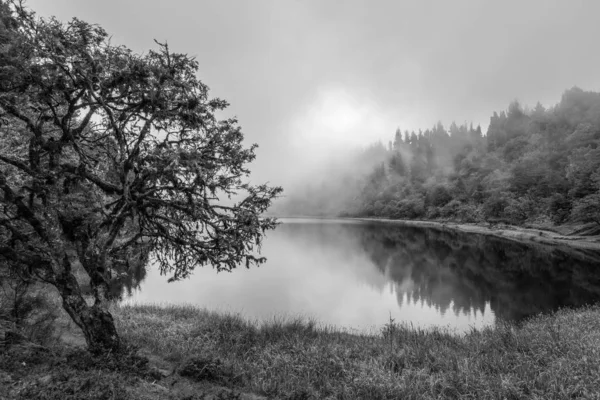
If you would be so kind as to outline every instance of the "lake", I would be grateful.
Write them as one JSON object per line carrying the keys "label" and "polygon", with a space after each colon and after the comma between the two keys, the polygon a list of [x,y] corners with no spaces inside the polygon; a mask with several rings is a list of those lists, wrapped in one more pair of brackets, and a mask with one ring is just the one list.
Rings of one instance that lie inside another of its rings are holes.
{"label": "lake", "polygon": [[519,321],[539,313],[551,311],[566,306],[579,306],[600,301],[600,254],[588,251],[559,249],[543,245],[529,245],[488,236],[411,227],[373,221],[305,219],[284,219],[275,231],[270,231],[263,243],[262,254],[269,260],[259,267],[217,273],[210,267],[198,268],[189,280],[170,283],[151,266],[138,278],[139,282],[125,295],[124,302],[190,304],[227,312],[239,313],[251,320],[302,316],[315,319],[321,324],[363,332],[377,331],[392,318],[397,322],[424,328],[444,326],[459,333],[493,324],[500,320]]}

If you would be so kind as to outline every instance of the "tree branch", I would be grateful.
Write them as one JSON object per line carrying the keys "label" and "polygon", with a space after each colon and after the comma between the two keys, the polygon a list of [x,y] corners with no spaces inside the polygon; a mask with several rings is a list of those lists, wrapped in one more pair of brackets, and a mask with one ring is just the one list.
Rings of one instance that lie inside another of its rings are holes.
{"label": "tree branch", "polygon": [[84,165],[82,164],[78,166],[70,164],[62,164],[61,167],[64,171],[80,176],[88,180],[93,183],[101,189],[107,194],[123,194],[123,190],[118,186],[108,182],[104,181],[99,177],[92,173],[87,171]]}
{"label": "tree branch", "polygon": [[28,118],[24,115],[18,111],[16,107],[10,104],[5,101],[1,101],[0,106],[3,108],[10,114],[24,122],[34,135],[38,137],[42,136],[42,133],[38,126],[37,126]]}
{"label": "tree branch", "polygon": [[50,243],[47,233],[43,227],[42,224],[36,217],[32,210],[28,207],[25,204],[22,200],[22,196],[17,196],[10,186],[8,184],[4,173],[0,171],[0,188],[5,194],[5,199],[13,203],[17,207],[17,211],[33,228],[39,236],[41,238],[48,243]]}
{"label": "tree branch", "polygon": [[16,167],[27,173],[27,174],[31,176],[35,176],[35,175],[34,171],[29,168],[26,164],[18,160],[17,160],[7,157],[0,155],[0,161],[2,161],[6,163]]}

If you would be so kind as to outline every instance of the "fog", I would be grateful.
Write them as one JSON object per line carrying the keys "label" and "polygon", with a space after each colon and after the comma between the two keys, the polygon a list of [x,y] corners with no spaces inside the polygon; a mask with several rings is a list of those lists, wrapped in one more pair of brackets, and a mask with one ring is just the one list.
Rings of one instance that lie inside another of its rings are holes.
{"label": "fog", "polygon": [[474,1],[301,1],[260,0],[254,1],[201,1],[191,0],[153,1],[29,0],[28,5],[43,17],[54,15],[63,20],[75,17],[100,25],[112,35],[112,41],[142,52],[156,47],[152,39],[168,42],[172,50],[187,53],[196,57],[200,65],[199,77],[211,88],[211,95],[226,99],[231,105],[226,114],[238,117],[248,143],[258,143],[257,158],[252,167],[252,183],[268,182],[283,186],[288,196],[302,192],[307,181],[317,186],[324,175],[356,178],[379,161],[376,157],[364,164],[355,162],[363,150],[379,141],[386,148],[396,129],[415,131],[430,128],[440,120],[447,128],[451,122],[480,124],[485,135],[492,111],[504,110],[514,98],[528,105],[556,103],[564,90],[575,85],[590,90],[600,89],[600,53],[595,51],[600,33],[600,3],[580,0],[566,1],[553,0],[486,2]]}

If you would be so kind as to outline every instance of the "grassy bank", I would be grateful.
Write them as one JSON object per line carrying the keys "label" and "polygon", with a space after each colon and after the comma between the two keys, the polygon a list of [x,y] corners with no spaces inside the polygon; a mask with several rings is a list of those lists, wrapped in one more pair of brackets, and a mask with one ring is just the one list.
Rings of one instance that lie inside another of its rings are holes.
{"label": "grassy bank", "polygon": [[438,331],[425,332],[391,324],[383,327],[381,335],[371,336],[354,335],[329,329],[319,329],[314,324],[297,320],[252,324],[237,316],[216,314],[191,307],[134,306],[118,308],[116,313],[123,336],[151,353],[164,359],[180,369],[196,356],[200,370],[204,366],[207,377],[222,384],[273,398],[345,398],[368,399],[426,398],[548,398],[594,397],[600,388],[600,307],[575,310],[563,310],[553,315],[534,318],[518,328],[504,325],[455,337]]}
{"label": "grassy bank", "polygon": [[138,305],[117,307],[114,312],[122,337],[127,343],[139,346],[138,354],[149,358],[149,364],[134,354],[122,362],[92,360],[84,352],[60,348],[51,350],[5,353],[0,358],[0,386],[12,387],[11,398],[74,399],[78,398],[135,399],[179,399],[224,398],[257,399],[261,398],[304,399],[492,398],[503,399],[598,398],[600,385],[600,306],[573,310],[564,310],[552,315],[536,317],[520,326],[502,325],[457,336],[438,331],[421,331],[390,323],[383,327],[380,334],[363,336],[319,327],[309,321],[294,320],[251,323],[237,316],[220,314],[191,307]]}

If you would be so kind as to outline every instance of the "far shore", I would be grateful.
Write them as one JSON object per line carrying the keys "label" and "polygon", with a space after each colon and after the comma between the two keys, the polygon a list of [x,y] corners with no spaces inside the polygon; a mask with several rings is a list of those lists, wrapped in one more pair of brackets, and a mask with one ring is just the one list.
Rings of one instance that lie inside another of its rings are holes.
{"label": "far shore", "polygon": [[382,222],[408,226],[449,230],[493,236],[515,241],[520,242],[524,242],[541,243],[551,245],[562,245],[580,249],[593,250],[600,250],[600,236],[568,235],[540,228],[520,227],[512,225],[500,224],[494,225],[487,223],[469,223],[411,220],[399,220],[376,218],[349,218],[354,220]]}
{"label": "far shore", "polygon": [[413,220],[406,220],[379,218],[349,217],[323,216],[279,216],[276,218],[302,218],[311,219],[369,221],[387,223],[415,227],[430,228],[442,230],[448,230],[492,236],[520,242],[538,243],[555,246],[565,246],[578,249],[600,251],[600,235],[588,236],[569,233],[577,230],[568,228],[565,226],[559,226],[553,227],[555,231],[540,227],[522,227],[500,223],[496,224],[492,224],[484,222],[474,223],[468,223],[445,221]]}

